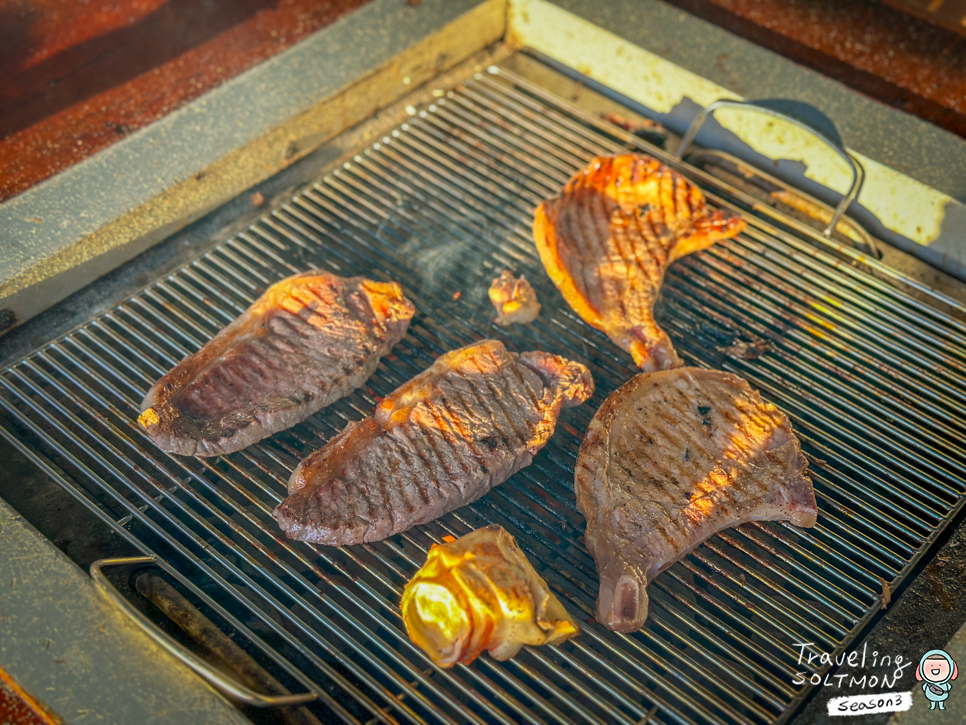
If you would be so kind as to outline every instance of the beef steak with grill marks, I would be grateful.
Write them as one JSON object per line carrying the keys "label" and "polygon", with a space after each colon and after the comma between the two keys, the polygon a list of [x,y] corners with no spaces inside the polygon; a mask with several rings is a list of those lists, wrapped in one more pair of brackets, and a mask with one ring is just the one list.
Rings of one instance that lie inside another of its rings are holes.
{"label": "beef steak with grill marks", "polygon": [[349,425],[324,447],[302,460],[289,481],[289,496],[276,508],[274,516],[290,538],[331,545],[379,541],[472,502],[528,464],[553,434],[560,409],[583,402],[593,393],[593,380],[586,366],[543,352],[510,353],[499,341],[489,340],[444,354],[431,367],[396,390],[381,403],[373,416]]}
{"label": "beef steak with grill marks", "polygon": [[194,354],[187,357],[151,388],[141,405],[140,423],[159,448],[172,453],[202,457],[231,453],[292,426],[358,387],[372,375],[379,361],[405,335],[415,309],[396,282],[380,283],[359,277],[345,278],[312,270],[283,280],[273,285],[240,316]]}

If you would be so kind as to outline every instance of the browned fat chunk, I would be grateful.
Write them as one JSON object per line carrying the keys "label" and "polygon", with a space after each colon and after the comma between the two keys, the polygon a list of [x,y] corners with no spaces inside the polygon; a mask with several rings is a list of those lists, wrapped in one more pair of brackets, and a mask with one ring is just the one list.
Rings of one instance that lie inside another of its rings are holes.
{"label": "browned fat chunk", "polygon": [[345,278],[315,271],[298,274],[274,284],[239,317],[194,354],[184,359],[152,387],[143,400],[138,421],[161,449],[181,455],[210,456],[234,452],[292,426],[360,386],[373,373],[380,358],[404,337],[415,309],[396,283],[379,283],[359,277]]}
{"label": "browned fat chunk", "polygon": [[494,322],[499,325],[503,326],[516,323],[529,323],[534,321],[538,315],[541,307],[537,299],[535,292],[523,274],[517,280],[509,271],[504,270],[501,275],[493,280],[489,290],[489,297],[497,312]]}
{"label": "browned fat chunk", "polygon": [[640,629],[648,614],[647,586],[656,576],[710,536],[726,528],[755,520],[785,520],[806,528],[816,523],[817,509],[812,483],[806,474],[806,461],[788,419],[773,405],[765,402],[745,381],[729,373],[693,368],[681,368],[636,376],[608,398],[592,420],[577,458],[575,484],[578,508],[587,519],[586,544],[595,559],[600,582],[596,619],[607,627],[624,633]]}
{"label": "browned fat chunk", "polygon": [[451,667],[458,663],[469,664],[486,649],[495,660],[506,660],[516,655],[524,645],[558,644],[580,633],[580,626],[567,612],[508,532],[500,526],[491,524],[453,541],[430,549],[426,563],[406,586],[401,603],[403,620],[412,641],[422,648],[438,666]]}
{"label": "browned fat chunk", "polygon": [[641,370],[650,371],[678,367],[681,363],[667,335],[656,323],[652,312],[667,268],[674,260],[740,233],[746,222],[726,211],[709,209],[699,188],[649,156],[627,155],[595,158],[587,167],[573,176],[559,195],[542,203],[536,211],[533,230],[535,242],[547,272],[570,305],[590,325],[606,333],[614,343],[630,353]]}
{"label": "browned fat chunk", "polygon": [[441,355],[431,367],[383,399],[372,417],[350,424],[324,447],[302,460],[289,481],[289,495],[273,514],[289,538],[336,546],[379,541],[474,501],[530,463],[553,434],[561,408],[580,404],[593,393],[593,381],[588,369],[581,364],[543,352],[510,353],[499,341],[488,340]]}

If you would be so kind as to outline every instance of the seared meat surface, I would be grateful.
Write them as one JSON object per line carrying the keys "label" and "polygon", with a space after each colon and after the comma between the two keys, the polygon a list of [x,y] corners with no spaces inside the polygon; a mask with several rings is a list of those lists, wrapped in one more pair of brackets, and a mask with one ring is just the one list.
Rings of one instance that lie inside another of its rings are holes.
{"label": "seared meat surface", "polygon": [[379,405],[374,416],[348,426],[326,446],[305,458],[293,473],[289,483],[289,496],[276,508],[274,516],[290,538],[331,545],[379,541],[472,502],[528,464],[553,434],[560,408],[579,404],[593,393],[593,380],[586,366],[544,352],[509,353],[499,341],[488,340],[441,355],[431,367],[396,390]]}
{"label": "seared meat surface", "polygon": [[533,288],[523,275],[515,279],[510,271],[504,270],[500,276],[493,280],[488,292],[489,297],[497,312],[494,322],[499,325],[504,326],[516,323],[531,323],[537,318],[541,306],[537,299],[536,294]]}
{"label": "seared meat surface", "polygon": [[578,454],[575,483],[578,508],[587,519],[585,542],[596,562],[600,583],[596,619],[614,631],[633,632],[643,625],[648,613],[647,585],[662,571],[710,536],[726,528],[754,520],[785,520],[806,528],[816,523],[817,509],[812,483],[806,474],[806,461],[788,419],[740,378],[728,373],[692,367],[638,375],[608,398],[593,419]]}
{"label": "seared meat surface", "polygon": [[533,233],[545,269],[570,305],[588,324],[606,333],[615,343],[630,353],[641,370],[650,371],[678,367],[681,363],[666,333],[654,322],[653,310],[667,267],[678,258],[707,247],[720,240],[736,236],[745,226],[745,221],[723,210],[708,210],[702,192],[683,177],[648,156],[627,155],[596,158],[587,167],[573,176],[558,196],[542,203],[536,212]]}
{"label": "seared meat surface", "polygon": [[404,337],[415,309],[396,283],[380,283],[357,277],[348,279],[313,271],[295,275],[271,286],[258,300],[196,353],[187,357],[153,386],[142,402],[139,422],[160,449],[181,455],[212,456],[234,452],[299,422],[360,386],[374,371],[380,358]]}

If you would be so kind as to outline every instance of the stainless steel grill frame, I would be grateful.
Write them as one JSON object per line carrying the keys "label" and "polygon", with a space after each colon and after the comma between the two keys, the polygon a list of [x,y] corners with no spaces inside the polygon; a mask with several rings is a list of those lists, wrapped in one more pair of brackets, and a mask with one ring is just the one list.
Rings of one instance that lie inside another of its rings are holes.
{"label": "stainless steel grill frame", "polygon": [[[468,81],[276,211],[101,315],[0,372],[0,433],[146,554],[156,555],[167,573],[225,620],[280,672],[318,694],[331,715],[349,722],[743,723],[784,721],[812,688],[792,685],[795,671],[825,672],[819,664],[798,666],[796,642],[811,642],[826,652],[844,651],[879,609],[882,588],[898,586],[964,503],[966,462],[960,442],[966,433],[966,308],[889,268],[806,229],[789,230],[750,214],[746,234],[674,264],[667,277],[658,316],[688,363],[736,371],[789,414],[808,454],[820,508],[819,525],[807,531],[782,523],[751,523],[715,536],[651,584],[651,615],[644,630],[628,637],[607,631],[592,621],[597,582],[572,493],[573,466],[582,433],[602,399],[634,374],[629,358],[575,316],[544,274],[530,236],[531,210],[593,156],[636,148],[671,162],[661,150],[586,114],[506,70],[493,69]],[[492,335],[515,349],[547,348],[589,364],[599,388],[591,402],[564,414],[558,432],[532,465],[471,506],[378,544],[335,549],[285,541],[270,516],[297,461],[445,351]],[[418,309],[409,334],[363,388],[295,428],[236,454],[215,459],[184,459],[161,453],[138,430],[136,420],[142,395],[159,376],[239,314],[272,282],[308,267],[399,281]],[[483,657],[471,666],[439,671],[407,639],[397,608],[402,589],[432,543],[496,522],[511,532],[563,602],[584,624],[584,635],[558,648],[530,648],[505,664]],[[537,324],[494,329],[485,289],[503,267],[528,274],[544,306]],[[745,210],[751,198],[697,168],[677,166],[702,185],[712,203]],[[733,359],[719,349],[737,340],[771,340],[773,349],[755,360]]]}

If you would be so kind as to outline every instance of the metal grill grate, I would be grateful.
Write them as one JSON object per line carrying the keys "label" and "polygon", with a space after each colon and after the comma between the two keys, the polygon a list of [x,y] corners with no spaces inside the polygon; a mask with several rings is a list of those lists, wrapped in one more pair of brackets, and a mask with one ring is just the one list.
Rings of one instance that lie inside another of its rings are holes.
{"label": "metal grill grate", "polygon": [[[808,641],[827,652],[842,650],[878,609],[883,582],[895,587],[962,504],[966,426],[966,326],[943,311],[951,301],[923,304],[902,291],[899,274],[849,252],[787,234],[754,217],[745,235],[675,263],[668,275],[658,316],[687,362],[740,373],[791,416],[809,457],[821,512],[817,527],[806,531],[779,523],[747,524],[714,537],[651,584],[651,615],[643,632],[623,637],[592,622],[597,583],[572,492],[573,465],[583,431],[603,398],[634,374],[629,358],[575,316],[544,274],[529,234],[533,208],[596,154],[620,152],[630,144],[668,160],[643,142],[585,115],[508,72],[495,70],[471,80],[258,223],[0,374],[0,426],[7,437],[196,594],[293,678],[318,692],[333,713],[349,722],[695,722],[740,723],[780,721],[809,691],[793,684],[798,642]],[[588,363],[599,386],[593,401],[563,415],[557,434],[533,464],[475,504],[382,543],[337,549],[291,543],[282,537],[270,516],[297,461],[445,351],[490,335],[516,349],[548,349]],[[270,283],[307,267],[400,282],[419,310],[408,335],[364,388],[295,428],[231,456],[204,460],[166,456],[147,442],[135,424],[142,395],[157,378],[244,310]],[[529,649],[505,664],[483,656],[472,666],[437,672],[405,636],[397,606],[403,586],[444,534],[458,536],[487,523],[501,523],[512,533],[567,607],[585,623],[585,634],[561,647]],[[485,289],[503,267],[528,274],[544,306],[537,324],[494,329]],[[731,359],[718,349],[738,341],[771,340],[773,348],[755,360]],[[684,167],[715,203],[732,205],[740,196],[696,169]]]}

